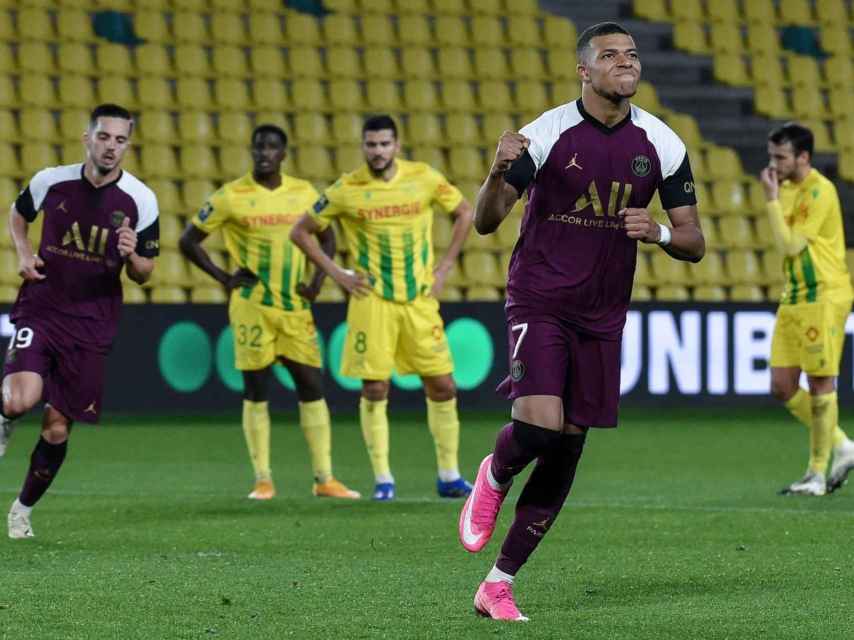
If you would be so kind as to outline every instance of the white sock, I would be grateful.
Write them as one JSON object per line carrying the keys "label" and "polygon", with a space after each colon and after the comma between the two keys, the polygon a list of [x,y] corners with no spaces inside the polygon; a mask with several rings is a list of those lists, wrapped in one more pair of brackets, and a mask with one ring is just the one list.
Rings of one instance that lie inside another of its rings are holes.
{"label": "white sock", "polygon": [[12,506],[12,510],[18,511],[23,513],[28,516],[30,515],[33,507],[29,507],[24,505],[16,498]]}
{"label": "white sock", "polygon": [[439,479],[443,482],[452,482],[458,480],[461,476],[458,469],[438,469],[438,475]]}
{"label": "white sock", "polygon": [[376,484],[387,483],[394,484],[394,479],[392,475],[388,474],[380,474],[375,476],[375,480]]}
{"label": "white sock", "polygon": [[506,582],[512,584],[515,576],[506,573],[498,569],[497,566],[494,566],[488,574],[485,580],[487,582]]}
{"label": "white sock", "polygon": [[504,484],[500,484],[494,477],[491,470],[491,464],[487,471],[487,479],[489,484],[492,489],[497,491],[506,492],[512,484],[512,478],[508,483]]}

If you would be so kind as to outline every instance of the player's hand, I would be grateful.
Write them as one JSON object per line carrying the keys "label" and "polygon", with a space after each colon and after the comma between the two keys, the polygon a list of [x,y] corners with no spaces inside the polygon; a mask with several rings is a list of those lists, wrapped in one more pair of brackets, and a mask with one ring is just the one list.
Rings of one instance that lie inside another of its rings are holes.
{"label": "player's hand", "polygon": [[257,275],[247,268],[239,268],[229,277],[225,284],[226,289],[230,292],[234,289],[241,287],[246,287],[253,288],[258,281]]}
{"label": "player's hand", "polygon": [[775,167],[765,167],[760,174],[760,180],[764,190],[766,198],[769,201],[777,200],[779,196],[779,180]]}
{"label": "player's hand", "polygon": [[19,266],[18,273],[24,280],[30,282],[43,280],[47,277],[38,270],[44,268],[44,262],[37,254],[28,254],[19,259]]}
{"label": "player's hand", "polygon": [[366,295],[370,292],[371,288],[364,274],[348,269],[339,268],[334,273],[333,278],[337,284],[343,288],[347,293],[356,297],[362,297]]}
{"label": "player's hand", "polygon": [[135,252],[137,244],[137,235],[134,229],[130,228],[130,219],[126,216],[117,231],[118,237],[118,250],[121,257],[126,258]]}
{"label": "player's hand", "polygon": [[658,223],[652,218],[647,209],[641,208],[626,208],[619,211],[617,214],[623,218],[628,237],[646,243],[657,243],[660,239],[661,230]]}
{"label": "player's hand", "polygon": [[444,289],[447,278],[453,265],[444,265],[440,264],[435,268],[433,273],[434,281],[431,290],[431,295],[436,298],[438,298]]}
{"label": "player's hand", "polygon": [[522,134],[509,131],[504,131],[499,141],[495,157],[490,171],[490,175],[495,176],[503,174],[508,171],[513,162],[519,158],[529,146],[529,139]]}
{"label": "player's hand", "polygon": [[309,302],[313,302],[319,294],[321,288],[319,284],[317,285],[313,282],[309,284],[299,282],[296,287],[297,294]]}

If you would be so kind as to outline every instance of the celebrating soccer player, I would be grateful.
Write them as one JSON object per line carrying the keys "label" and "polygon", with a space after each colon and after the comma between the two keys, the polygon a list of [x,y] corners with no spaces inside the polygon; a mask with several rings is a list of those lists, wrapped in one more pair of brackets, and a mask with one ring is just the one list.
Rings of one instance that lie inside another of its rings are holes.
{"label": "celebrating soccer player", "polygon": [[[426,392],[428,426],[435,442],[438,465],[437,491],[441,497],[465,497],[472,488],[458,472],[459,425],[452,361],[436,296],[440,293],[472,224],[472,208],[459,191],[429,165],[396,158],[400,148],[396,124],[390,116],[375,116],[364,122],[362,146],[366,164],[336,181],[294,227],[290,238],[322,269],[350,294],[347,319],[348,325],[341,374],[361,379],[360,421],[376,480],[374,500],[393,500],[395,487],[389,464],[389,431],[387,413],[388,384],[394,366],[399,374],[418,373]],[[339,266],[316,245],[311,236],[323,233],[338,216],[357,269],[349,270]],[[455,217],[451,244],[441,261],[433,269],[432,222],[434,203]]]}
{"label": "celebrating soccer player", "polygon": [[[294,248],[288,237],[293,224],[318,195],[311,183],[281,173],[281,165],[286,156],[287,136],[281,128],[273,125],[260,125],[251,136],[252,172],[225,185],[211,196],[185,230],[180,242],[183,253],[196,265],[226,287],[230,295],[229,316],[234,335],[235,365],[243,373],[244,391],[242,425],[255,475],[255,485],[249,499],[268,500],[275,496],[270,463],[270,418],[268,408],[268,393],[271,365],[279,359],[293,377],[299,402],[299,421],[310,450],[314,476],[313,493],[317,496],[357,499],[361,496],[335,479],[332,473],[330,413],[323,395],[320,349],[310,305],[319,292],[325,274],[318,269],[308,285],[302,282],[305,263],[304,255]],[[222,228],[227,248],[238,269],[232,275],[213,262],[201,244],[210,233]],[[330,231],[319,235],[323,251],[330,256],[335,252],[334,234]]]}
{"label": "celebrating soccer player", "polygon": [[[845,259],[845,242],[840,203],[834,184],[811,166],[813,135],[809,128],[793,123],[788,123],[770,132],[768,139],[769,164],[760,174],[767,201],[767,212],[777,248],[783,256],[783,265],[786,281],[777,314],[771,353],[771,391],[792,414],[809,429],[809,462],[805,477],[783,489],[781,493],[820,496],[841,487],[854,465],[854,445],[838,425],[838,404],[835,384],[844,342],[845,326],[854,296]],[[799,387],[801,371],[807,374],[809,392]],[[833,460],[829,476],[824,479],[832,450]]]}
{"label": "celebrating soccer player", "polygon": [[[523,192],[528,191],[528,204],[509,267],[506,309],[509,349],[509,376],[501,386],[512,400],[512,421],[499,432],[494,451],[482,461],[473,490],[459,518],[459,536],[466,551],[479,552],[492,536],[500,507],[515,476],[534,460],[536,464],[517,502],[515,517],[495,563],[475,594],[475,609],[483,615],[502,620],[526,620],[515,604],[512,588],[514,577],[552,526],[570,490],[589,427],[616,427],[620,384],[621,335],[631,295],[638,241],[657,244],[677,260],[700,261],[705,249],[697,213],[692,176],[685,146],[675,133],[654,116],[630,104],[640,78],[641,65],[633,37],[617,23],[602,23],[584,30],[577,43],[578,75],[582,83],[581,98],[544,113],[517,133],[505,131],[500,138],[494,162],[476,200],[475,227],[482,234],[494,232]],[[657,189],[673,227],[654,222],[646,207]]]}
{"label": "celebrating soccer player", "polygon": [[[19,259],[19,275],[24,279],[11,313],[15,328],[5,356],[0,433],[0,456],[4,455],[14,420],[45,399],[40,438],[33,452],[23,487],[8,513],[8,536],[15,539],[32,537],[31,509],[51,485],[65,459],[70,429],[74,421],[96,423],[100,417],[105,360],[116,333],[122,301],[121,271],[124,267],[132,280],[143,284],[151,275],[159,248],[158,206],[154,193],[136,177],[121,169],[121,162],[129,146],[134,123],[128,110],[114,104],[103,104],[93,110],[83,138],[87,156],[83,164],[47,168],[36,173],[10,209],[9,230]],[[34,253],[27,227],[41,211],[45,218],[38,253]]]}

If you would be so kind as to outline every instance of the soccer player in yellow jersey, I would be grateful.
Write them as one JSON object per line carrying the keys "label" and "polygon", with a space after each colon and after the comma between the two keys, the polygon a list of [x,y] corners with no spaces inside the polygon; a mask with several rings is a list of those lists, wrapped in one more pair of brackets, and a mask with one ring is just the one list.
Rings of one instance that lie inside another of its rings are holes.
{"label": "soccer player in yellow jersey", "polygon": [[[465,497],[472,487],[458,472],[459,424],[452,362],[437,298],[471,227],[473,211],[458,189],[430,165],[395,158],[401,147],[394,119],[384,115],[368,118],[363,127],[362,149],[367,163],[336,181],[298,222],[291,233],[292,240],[314,262],[350,294],[347,319],[348,328],[341,368],[342,374],[361,379],[360,422],[375,476],[374,500],[389,500],[395,497],[394,479],[390,471],[387,408],[389,381],[394,366],[399,374],[417,373],[425,388],[428,424],[435,443],[438,466],[437,490],[441,497]],[[355,260],[354,271],[339,266],[318,247],[311,235],[325,233],[334,217],[339,219],[350,251]],[[455,217],[451,245],[435,267],[432,237],[433,204]]]}
{"label": "soccer player in yellow jersey", "polygon": [[[810,435],[809,465],[805,477],[784,489],[781,493],[820,496],[839,488],[854,465],[854,445],[839,427],[836,384],[845,332],[845,325],[854,296],[845,258],[845,243],[840,203],[834,184],[812,167],[813,135],[809,129],[794,123],[788,123],[770,132],[768,140],[769,166],[760,173],[767,201],[767,211],[777,247],[784,257],[785,286],[778,309],[770,362],[772,392],[798,420],[808,427]],[[809,392],[799,387],[801,371],[807,374]],[[830,474],[825,476],[832,452],[833,458]]]}
{"label": "soccer player in yellow jersey", "polygon": [[[254,130],[251,140],[253,172],[226,184],[211,196],[185,230],[179,245],[187,258],[226,287],[230,295],[229,316],[233,331],[236,368],[242,371],[244,384],[243,428],[256,479],[255,486],[248,498],[263,500],[275,497],[270,464],[270,421],[267,399],[271,365],[278,359],[293,377],[299,402],[299,421],[310,449],[314,477],[313,494],[319,496],[357,499],[361,497],[332,476],[330,415],[323,395],[320,350],[310,305],[319,291],[324,274],[318,270],[309,284],[302,283],[306,259],[289,241],[290,229],[302,213],[318,196],[311,183],[281,173],[280,167],[286,155],[287,137],[283,130],[273,125],[261,125]],[[216,229],[221,229],[230,255],[239,268],[232,275],[217,266],[200,244]],[[331,256],[336,248],[332,232],[319,236],[324,251]]]}

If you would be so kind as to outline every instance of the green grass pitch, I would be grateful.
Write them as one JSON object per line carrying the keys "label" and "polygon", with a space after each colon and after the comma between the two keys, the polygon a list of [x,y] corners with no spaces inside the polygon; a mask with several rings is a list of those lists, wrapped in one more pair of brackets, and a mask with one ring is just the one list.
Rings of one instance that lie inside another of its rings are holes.
{"label": "green grass pitch", "polygon": [[[274,415],[273,464],[280,497],[266,504],[246,500],[251,478],[237,413],[202,418],[108,418],[102,428],[77,427],[66,463],[52,490],[34,512],[35,541],[0,540],[0,638],[94,639],[251,638],[465,638],[683,639],[849,637],[854,624],[852,561],[854,485],[826,498],[777,497],[776,489],[800,476],[806,463],[806,432],[781,411],[624,411],[619,430],[592,433],[571,495],[560,518],[516,581],[517,600],[532,621],[525,626],[495,623],[472,615],[472,594],[491,565],[510,520],[520,481],[504,509],[495,540],[477,557],[462,551],[455,530],[460,503],[436,499],[433,447],[423,417],[392,409],[392,460],[400,499],[390,504],[336,502],[312,498],[306,448],[293,414]],[[354,415],[335,412],[334,453],[336,476],[366,494],[372,486],[369,466]],[[504,420],[503,415],[463,413],[461,464],[470,479]],[[0,461],[0,497],[4,514],[21,481],[36,432],[32,419],[16,432],[6,458]]]}

